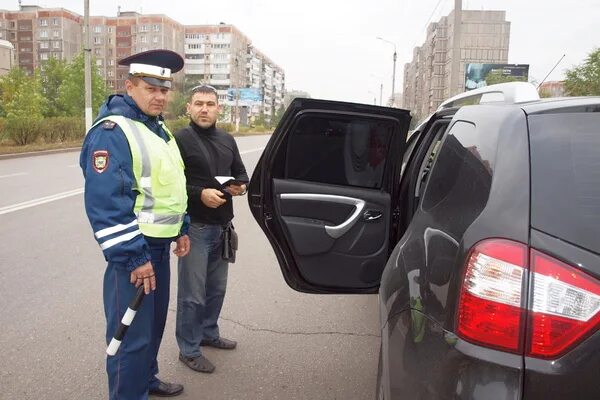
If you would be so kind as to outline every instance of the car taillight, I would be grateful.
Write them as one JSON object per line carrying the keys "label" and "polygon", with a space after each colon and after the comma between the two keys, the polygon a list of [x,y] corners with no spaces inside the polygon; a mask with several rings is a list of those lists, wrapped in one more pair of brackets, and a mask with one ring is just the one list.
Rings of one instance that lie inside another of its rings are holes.
{"label": "car taillight", "polygon": [[521,351],[521,332],[525,314],[522,307],[522,290],[527,268],[527,245],[500,239],[491,239],[479,243],[472,249],[468,258],[458,309],[458,334],[465,339],[491,347],[513,352]]}
{"label": "car taillight", "polygon": [[530,259],[533,278],[533,291],[529,329],[530,333],[528,355],[543,358],[554,358],[595,330],[600,322],[600,282],[579,270],[540,252],[532,249]]}
{"label": "car taillight", "polygon": [[[488,347],[516,353],[524,353],[522,340],[526,314],[529,321],[525,332],[528,344],[526,355],[539,358],[556,358],[600,327],[600,281],[569,265],[520,243],[502,239],[489,239],[475,244],[468,257],[458,307],[457,334],[467,340]],[[527,311],[525,308],[525,281],[528,277],[527,269],[531,269],[532,294]]]}

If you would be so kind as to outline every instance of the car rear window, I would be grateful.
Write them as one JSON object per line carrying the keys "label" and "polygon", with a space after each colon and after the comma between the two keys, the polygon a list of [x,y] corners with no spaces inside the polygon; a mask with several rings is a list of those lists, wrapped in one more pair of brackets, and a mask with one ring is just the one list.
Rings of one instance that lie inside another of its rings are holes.
{"label": "car rear window", "polygon": [[565,113],[534,115],[529,117],[531,149],[531,157],[532,227],[564,240],[596,252],[600,253],[600,112],[588,112],[586,113]]}

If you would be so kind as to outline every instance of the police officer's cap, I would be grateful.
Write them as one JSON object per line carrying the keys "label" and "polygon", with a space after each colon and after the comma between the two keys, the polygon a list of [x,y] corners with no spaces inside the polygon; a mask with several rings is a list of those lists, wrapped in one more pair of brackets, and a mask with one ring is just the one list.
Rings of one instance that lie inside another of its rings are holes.
{"label": "police officer's cap", "polygon": [[160,87],[171,88],[171,83],[172,79],[171,74],[180,71],[184,65],[184,60],[178,53],[168,50],[152,50],[141,52],[122,59],[118,63],[121,65],[130,67],[129,74],[131,76],[139,77],[151,85]]}

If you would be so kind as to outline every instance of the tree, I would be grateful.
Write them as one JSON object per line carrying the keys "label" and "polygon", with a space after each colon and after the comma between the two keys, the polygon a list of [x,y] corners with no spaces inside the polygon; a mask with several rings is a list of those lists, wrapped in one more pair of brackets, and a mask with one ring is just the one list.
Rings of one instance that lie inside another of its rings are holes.
{"label": "tree", "polygon": [[584,63],[570,70],[566,70],[565,89],[566,93],[571,96],[579,96],[600,95],[600,49],[596,49],[589,54]]}
{"label": "tree", "polygon": [[[59,89],[59,94],[58,103],[67,116],[83,116],[85,111],[85,101],[84,82],[84,57],[82,52],[73,59],[66,69],[65,78]],[[95,67],[92,61],[92,111],[95,115],[108,93],[104,81]]]}
{"label": "tree", "polygon": [[41,93],[41,84],[39,74],[27,75],[25,71],[18,67],[10,69],[8,74],[0,78],[0,87],[2,110],[3,114],[8,118],[20,118],[41,119],[44,105],[44,99]]}
{"label": "tree", "polygon": [[26,145],[34,142],[42,132],[42,113],[44,106],[44,99],[41,93],[41,83],[39,75],[37,72],[32,75],[28,75],[20,67],[16,67],[10,70],[8,74],[0,78],[0,82],[1,102],[5,119],[2,135],[11,138],[17,145]]}
{"label": "tree", "polygon": [[285,109],[283,105],[276,111],[276,112],[273,118],[272,117],[271,125],[273,126],[277,126],[279,123],[285,111]]}
{"label": "tree", "polygon": [[43,65],[40,70],[42,86],[41,88],[42,94],[46,100],[46,108],[44,114],[47,117],[53,117],[65,115],[65,111],[61,106],[59,101],[60,91],[60,87],[66,79],[67,69],[67,64],[65,60],[50,57]]}
{"label": "tree", "polygon": [[187,96],[178,91],[171,91],[169,94],[170,97],[164,117],[172,119],[181,117],[185,115],[187,111]]}

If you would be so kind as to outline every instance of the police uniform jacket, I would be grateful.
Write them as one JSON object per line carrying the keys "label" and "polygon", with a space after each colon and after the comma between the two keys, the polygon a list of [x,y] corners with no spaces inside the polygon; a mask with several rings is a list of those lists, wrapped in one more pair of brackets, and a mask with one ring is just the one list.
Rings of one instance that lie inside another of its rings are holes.
{"label": "police uniform jacket", "polygon": [[[86,211],[96,238],[107,261],[114,264],[120,264],[130,271],[151,260],[150,245],[161,245],[170,242],[176,238],[152,238],[143,235],[139,229],[134,211],[135,202],[138,192],[132,189],[135,182],[131,154],[128,141],[124,133],[118,125],[111,121],[104,121],[91,129],[84,141],[80,158],[80,163],[85,179],[85,201]],[[96,121],[111,115],[119,115],[142,123],[163,140],[168,141],[169,137],[159,124],[162,117],[151,117],[142,112],[129,95],[111,95],[101,108]],[[189,219],[186,215],[180,234],[185,234],[189,225]]]}

